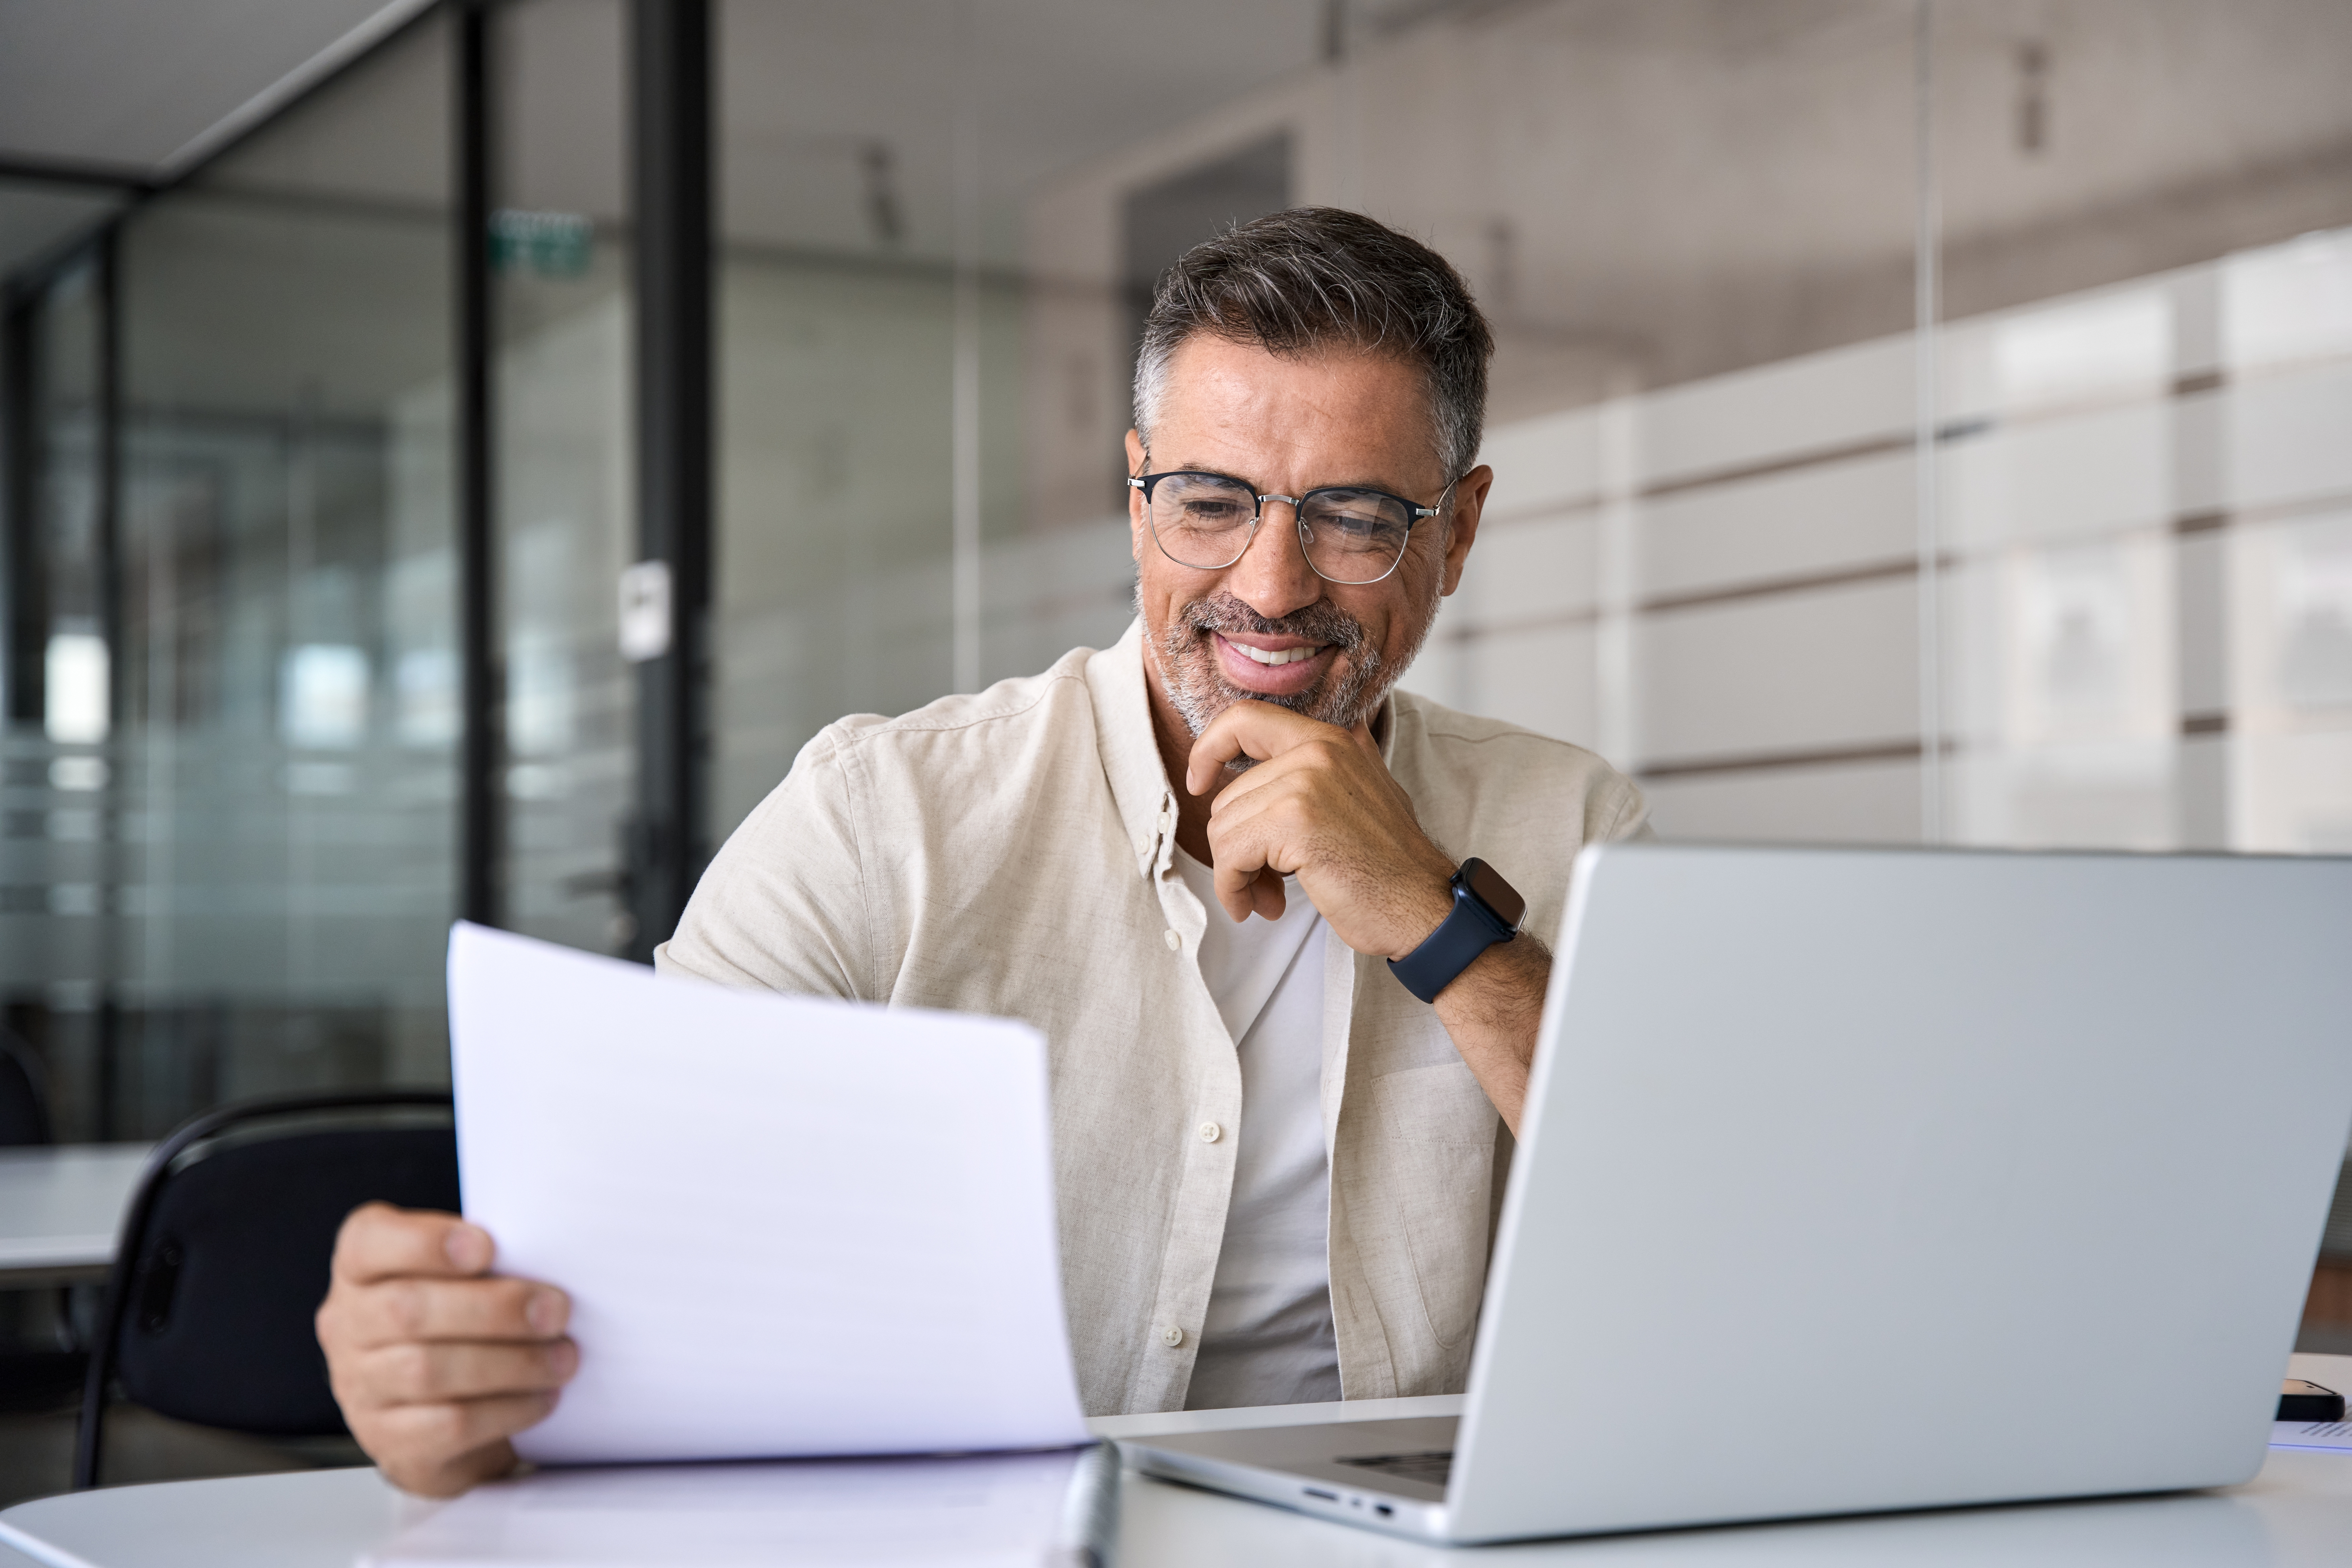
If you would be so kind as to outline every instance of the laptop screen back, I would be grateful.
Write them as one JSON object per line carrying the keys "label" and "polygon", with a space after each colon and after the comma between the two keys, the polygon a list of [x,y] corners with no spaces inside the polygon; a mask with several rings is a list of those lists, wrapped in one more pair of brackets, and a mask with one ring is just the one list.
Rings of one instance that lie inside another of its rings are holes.
{"label": "laptop screen back", "polygon": [[1589,848],[1580,859],[1496,1259],[1449,1500],[1452,1535],[1464,1539],[2231,1483],[2257,1469],[2352,1110],[2352,860],[1621,846]]}

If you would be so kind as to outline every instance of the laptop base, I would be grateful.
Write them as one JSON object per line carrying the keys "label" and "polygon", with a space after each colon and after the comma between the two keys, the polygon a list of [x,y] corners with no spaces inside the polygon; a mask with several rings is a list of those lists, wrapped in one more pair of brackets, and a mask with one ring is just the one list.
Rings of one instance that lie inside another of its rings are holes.
{"label": "laptop base", "polygon": [[1460,1421],[1455,1416],[1329,1423],[1124,1439],[1119,1444],[1125,1461],[1143,1474],[1217,1490],[1418,1541],[1446,1543],[1446,1473]]}

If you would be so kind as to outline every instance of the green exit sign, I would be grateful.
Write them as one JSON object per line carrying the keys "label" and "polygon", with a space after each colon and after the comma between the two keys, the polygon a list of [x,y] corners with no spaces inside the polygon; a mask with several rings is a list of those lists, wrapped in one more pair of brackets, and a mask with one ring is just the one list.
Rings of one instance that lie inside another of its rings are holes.
{"label": "green exit sign", "polygon": [[570,213],[503,209],[493,214],[490,226],[490,252],[493,269],[505,274],[526,273],[543,278],[572,279],[584,276],[590,268],[594,226],[587,216]]}

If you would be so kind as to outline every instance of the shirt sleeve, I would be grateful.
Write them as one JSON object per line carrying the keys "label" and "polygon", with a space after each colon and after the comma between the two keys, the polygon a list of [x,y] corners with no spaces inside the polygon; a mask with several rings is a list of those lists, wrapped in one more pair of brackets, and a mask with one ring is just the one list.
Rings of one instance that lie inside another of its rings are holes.
{"label": "shirt sleeve", "polygon": [[1645,796],[1631,781],[1612,773],[1611,776],[1616,785],[1614,809],[1606,818],[1606,826],[1593,837],[1596,841],[1609,842],[1654,839],[1656,836],[1649,821],[1649,806]]}
{"label": "shirt sleeve", "polygon": [[847,757],[830,728],[803,747],[790,773],[725,843],[699,880],[674,935],[654,952],[656,970],[728,984],[847,999],[878,999],[872,963],[868,900]]}

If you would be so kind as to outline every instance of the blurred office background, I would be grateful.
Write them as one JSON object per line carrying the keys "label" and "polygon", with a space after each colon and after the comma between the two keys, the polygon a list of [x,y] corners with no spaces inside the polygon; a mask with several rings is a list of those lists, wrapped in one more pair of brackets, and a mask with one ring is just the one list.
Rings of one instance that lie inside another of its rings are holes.
{"label": "blurred office background", "polygon": [[[205,1105],[278,1089],[445,1079],[441,946],[458,912],[593,950],[643,953],[698,864],[835,716],[904,710],[1116,638],[1130,614],[1119,439],[1141,303],[1169,261],[1227,223],[1299,203],[1354,206],[1427,238],[1460,266],[1496,324],[1490,521],[1411,687],[1593,747],[1643,783],[1665,836],[2149,850],[2352,853],[2352,16],[2341,0],[590,0],[17,1],[0,16],[1,525],[0,1020],[43,1068],[61,1140],[146,1140]],[[623,645],[623,570],[667,561],[675,622]],[[2352,1350],[2352,1271],[2324,1278],[2307,1346]],[[709,170],[708,250],[691,182],[648,191],[635,169]],[[2329,1241],[2352,1267],[2352,1202]]]}

